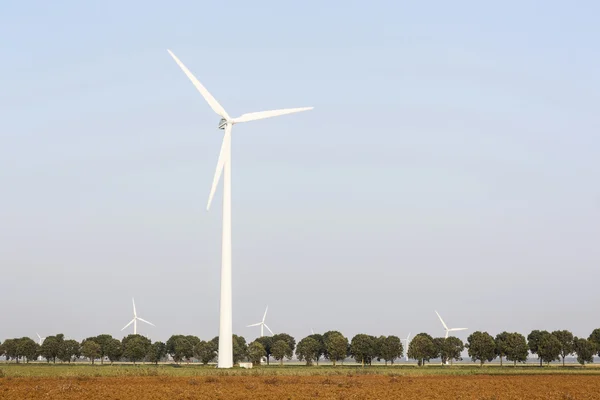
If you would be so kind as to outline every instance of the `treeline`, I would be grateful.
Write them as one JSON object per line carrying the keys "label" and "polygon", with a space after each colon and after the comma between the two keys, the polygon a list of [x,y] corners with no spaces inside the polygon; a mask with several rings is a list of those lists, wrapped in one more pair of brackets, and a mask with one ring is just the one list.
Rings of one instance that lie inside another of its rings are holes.
{"label": "treeline", "polygon": [[[0,344],[0,356],[5,356],[7,361],[26,362],[41,359],[54,363],[58,360],[69,363],[82,358],[88,359],[92,364],[97,360],[115,362],[119,361],[156,363],[170,359],[177,363],[197,361],[206,364],[216,361],[218,354],[218,337],[205,341],[190,335],[173,335],[164,343],[159,341],[152,343],[150,339],[140,335],[129,335],[119,340],[107,334],[87,338],[81,342],[65,338],[63,334],[46,337],[41,345],[27,337],[6,340]],[[505,359],[515,365],[526,362],[529,351],[539,357],[540,365],[562,360],[564,366],[565,357],[575,354],[580,364],[592,362],[595,354],[600,355],[600,329],[595,329],[587,339],[575,337],[571,332],[565,330],[553,332],[534,330],[526,337],[519,333],[502,332],[494,337],[488,333],[477,331],[469,336],[465,344],[457,337],[435,338],[426,333],[417,334],[409,343],[406,355],[421,366],[433,359],[441,359],[443,365],[462,360],[461,354],[466,349],[471,360],[483,364],[499,357],[501,365]],[[269,365],[271,357],[280,363],[295,356],[309,366],[324,358],[335,365],[350,357],[363,365],[370,365],[374,360],[392,363],[403,356],[405,350],[400,338],[393,336],[373,336],[359,333],[350,340],[339,331],[329,331],[323,334],[312,334],[297,342],[291,335],[284,333],[259,338],[248,344],[243,336],[233,335],[233,355],[235,364],[246,360],[259,365],[264,359]]]}

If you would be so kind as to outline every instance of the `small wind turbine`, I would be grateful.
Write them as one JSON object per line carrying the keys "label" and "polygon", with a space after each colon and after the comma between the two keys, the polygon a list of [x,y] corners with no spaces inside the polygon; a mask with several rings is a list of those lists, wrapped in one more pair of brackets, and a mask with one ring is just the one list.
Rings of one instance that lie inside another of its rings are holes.
{"label": "small wind turbine", "polygon": [[405,341],[405,346],[404,350],[405,356],[405,361],[408,361],[408,354],[407,356],[408,350],[410,334],[411,334],[410,331],[406,339],[401,339],[401,341]]}
{"label": "small wind turbine", "polygon": [[249,327],[260,326],[261,328],[261,337],[265,336],[264,335],[264,327],[266,327],[273,336],[274,334],[270,329],[265,323],[265,321],[268,309],[268,307],[267,305],[262,321],[257,323],[246,326]]}
{"label": "small wind turbine", "polygon": [[443,321],[441,317],[437,311],[435,311],[443,326],[445,330],[445,338],[448,338],[450,332],[466,330],[469,328],[448,328],[444,321]]}
{"label": "small wind turbine", "polygon": [[134,317],[123,329],[122,327],[121,332],[133,323],[134,325],[134,334],[137,334],[137,322],[138,320],[153,326],[156,326],[150,322],[143,319],[137,316],[135,304],[134,299],[132,298]]}
{"label": "small wind turbine", "polygon": [[168,51],[170,55],[198,90],[215,113],[221,117],[217,127],[225,132],[207,205],[207,210],[209,209],[218,184],[223,173],[223,209],[221,281],[220,302],[220,319],[218,353],[218,368],[233,368],[232,325],[232,239],[231,228],[232,224],[231,205],[231,133],[234,124],[253,121],[310,110],[314,107],[306,107],[246,113],[233,119],[217,101],[188,69],[169,49]]}
{"label": "small wind turbine", "polygon": [[37,334],[36,332],[36,336],[37,335],[39,340],[38,343],[41,346],[43,343],[45,339],[45,337],[41,337],[38,332]]}

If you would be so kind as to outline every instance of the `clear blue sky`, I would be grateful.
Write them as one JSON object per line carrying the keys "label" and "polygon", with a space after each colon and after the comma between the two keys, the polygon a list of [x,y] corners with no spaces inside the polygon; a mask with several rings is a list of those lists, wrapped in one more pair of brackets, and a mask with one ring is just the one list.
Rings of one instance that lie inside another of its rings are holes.
{"label": "clear blue sky", "polygon": [[206,339],[218,334],[221,188],[210,213],[204,210],[222,136],[217,118],[165,50],[170,47],[232,115],[275,108],[314,106],[314,111],[238,126],[233,136],[234,332],[251,339],[260,331],[244,326],[259,321],[268,303],[270,328],[300,336],[336,328],[351,336],[360,331],[371,334],[443,333],[433,310],[437,309],[450,325],[497,332],[568,328],[583,337],[599,326],[600,204],[600,48],[599,3],[591,1],[508,1],[334,2],[312,1],[145,2],[5,1],[0,4],[0,292],[1,315],[0,338],[64,333],[78,339],[105,332],[121,337],[120,328],[131,319],[130,297],[135,295],[140,315],[158,327],[140,326],[140,332],[164,341],[173,333],[194,334]]}

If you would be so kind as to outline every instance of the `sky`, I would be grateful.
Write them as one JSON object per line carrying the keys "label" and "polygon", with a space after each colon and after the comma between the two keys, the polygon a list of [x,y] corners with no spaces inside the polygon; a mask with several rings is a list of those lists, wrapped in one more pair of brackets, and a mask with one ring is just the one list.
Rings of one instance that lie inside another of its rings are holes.
{"label": "sky", "polygon": [[456,335],[464,340],[476,329],[490,332],[568,329],[584,338],[600,325],[600,245],[600,112],[600,34],[598,1],[507,1],[494,4],[477,1],[302,1],[169,1],[3,1],[0,9],[0,339],[61,333],[78,340],[103,333],[123,338],[122,328],[132,317],[131,297],[135,297],[138,315],[157,326],[138,325],[139,333],[164,342],[172,334],[192,334],[206,340],[218,335],[222,186],[218,190],[210,212],[205,209],[223,132],[217,129],[219,119],[167,53],[170,48],[232,115],[277,108],[315,106],[309,112],[238,125],[233,133],[233,329],[251,341],[261,330],[245,326],[260,321],[268,304],[267,325],[300,339],[314,331],[338,330],[350,337],[358,333],[402,336],[423,332],[443,336],[436,309],[451,327],[469,327]]}

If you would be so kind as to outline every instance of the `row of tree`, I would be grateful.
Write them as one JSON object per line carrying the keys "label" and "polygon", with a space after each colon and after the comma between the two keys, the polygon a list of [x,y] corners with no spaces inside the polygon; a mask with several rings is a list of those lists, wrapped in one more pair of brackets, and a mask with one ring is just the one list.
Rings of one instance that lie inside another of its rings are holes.
{"label": "row of tree", "polygon": [[[118,361],[157,363],[170,357],[175,363],[197,361],[207,365],[218,358],[218,337],[205,341],[190,335],[173,335],[164,343],[159,341],[152,343],[150,339],[140,335],[129,335],[119,340],[107,334],[91,337],[79,342],[65,338],[63,334],[46,337],[41,345],[27,337],[6,340],[0,344],[0,356],[5,356],[7,361],[26,362],[42,358],[49,362],[71,362],[83,357],[94,363],[98,358],[102,364],[107,359],[112,363]],[[512,361],[516,365],[527,360],[529,352],[539,357],[540,365],[562,359],[563,365],[566,357],[575,353],[579,363],[593,362],[594,354],[600,355],[600,329],[595,329],[587,339],[575,337],[571,332],[565,330],[553,332],[534,330],[526,337],[519,333],[502,332],[494,337],[488,333],[477,331],[469,336],[466,344],[456,337],[434,338],[426,333],[417,334],[408,345],[407,357],[418,361],[419,367],[434,359],[441,359],[443,365],[462,360],[462,352],[467,349],[469,357],[482,365],[495,359]],[[324,334],[313,334],[304,338],[297,343],[292,336],[284,333],[258,338],[248,345],[242,336],[233,335],[233,352],[234,364],[247,360],[257,364],[264,360],[269,364],[271,357],[283,364],[283,359],[291,359],[295,353],[298,360],[305,361],[308,366],[322,359],[330,360],[334,365],[351,357],[363,365],[370,365],[375,360],[393,363],[404,354],[404,346],[397,336],[373,336],[359,333],[350,340],[338,331],[329,331]]]}

